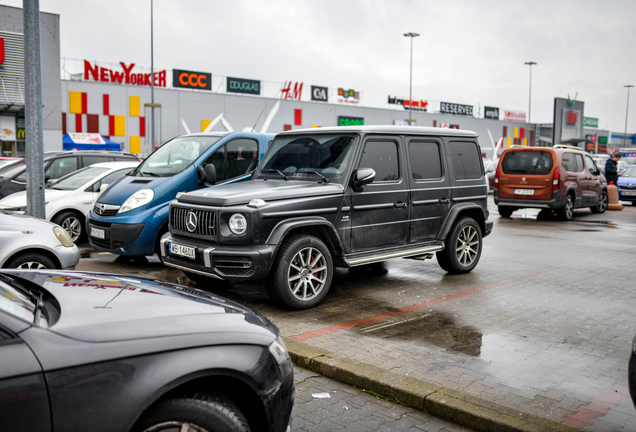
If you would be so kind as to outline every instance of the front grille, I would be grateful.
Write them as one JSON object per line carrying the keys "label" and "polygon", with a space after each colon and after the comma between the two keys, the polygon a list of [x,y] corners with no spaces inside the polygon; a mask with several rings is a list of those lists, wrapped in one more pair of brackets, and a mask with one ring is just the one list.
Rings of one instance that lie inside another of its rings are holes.
{"label": "front grille", "polygon": [[89,221],[90,225],[93,225],[99,227],[106,228],[110,228],[112,224],[112,223],[98,221],[91,219]]}
{"label": "front grille", "polygon": [[619,189],[624,190],[632,190],[636,189],[636,185],[631,185],[621,184],[623,185],[619,185]]}
{"label": "front grille", "polygon": [[255,269],[251,268],[246,269],[244,268],[218,268],[217,266],[217,269],[218,273],[224,276],[245,276],[247,277],[253,275]]}
{"label": "front grille", "polygon": [[242,256],[222,256],[214,256],[214,260],[215,266],[218,272],[223,275],[242,276],[250,276],[254,274],[254,266],[251,258]]}
{"label": "front grille", "polygon": [[120,208],[120,206],[97,203],[94,206],[93,211],[96,215],[103,216],[112,216],[117,215]]}
{"label": "front grille", "polygon": [[208,211],[202,210],[177,207],[172,207],[170,215],[170,225],[172,229],[183,232],[205,236],[216,236],[216,213],[212,211]]}

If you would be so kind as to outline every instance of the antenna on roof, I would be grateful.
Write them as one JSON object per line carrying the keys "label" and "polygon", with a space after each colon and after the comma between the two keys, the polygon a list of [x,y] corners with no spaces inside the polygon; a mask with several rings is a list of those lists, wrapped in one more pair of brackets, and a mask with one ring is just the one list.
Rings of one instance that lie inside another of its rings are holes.
{"label": "antenna on roof", "polygon": [[261,116],[264,111],[265,110],[262,110],[259,115],[252,129],[251,128],[251,132],[254,132],[254,130],[258,121],[259,120]]}

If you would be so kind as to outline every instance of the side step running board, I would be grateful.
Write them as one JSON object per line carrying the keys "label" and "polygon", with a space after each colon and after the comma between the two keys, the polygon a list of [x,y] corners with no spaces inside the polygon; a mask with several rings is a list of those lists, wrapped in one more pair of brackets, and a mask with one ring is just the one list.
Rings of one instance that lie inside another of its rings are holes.
{"label": "side step running board", "polygon": [[404,258],[430,254],[443,250],[443,246],[439,245],[435,245],[433,246],[428,246],[424,247],[379,254],[350,258],[345,257],[345,261],[352,267],[379,262],[394,258]]}

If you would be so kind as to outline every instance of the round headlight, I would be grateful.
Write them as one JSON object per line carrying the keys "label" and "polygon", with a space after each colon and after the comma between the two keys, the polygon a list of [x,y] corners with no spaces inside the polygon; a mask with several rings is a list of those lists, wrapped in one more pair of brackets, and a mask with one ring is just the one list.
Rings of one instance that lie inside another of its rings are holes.
{"label": "round headlight", "polygon": [[246,232],[247,226],[247,222],[245,217],[241,214],[233,214],[229,220],[229,226],[230,230],[233,234],[240,235]]}

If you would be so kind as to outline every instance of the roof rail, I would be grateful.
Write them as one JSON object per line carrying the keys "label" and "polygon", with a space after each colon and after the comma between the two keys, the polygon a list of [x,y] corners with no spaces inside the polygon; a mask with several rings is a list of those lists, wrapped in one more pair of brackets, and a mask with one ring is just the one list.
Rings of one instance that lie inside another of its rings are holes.
{"label": "roof rail", "polygon": [[554,145],[553,148],[566,149],[583,151],[583,149],[579,147],[572,146],[560,144],[558,145]]}

